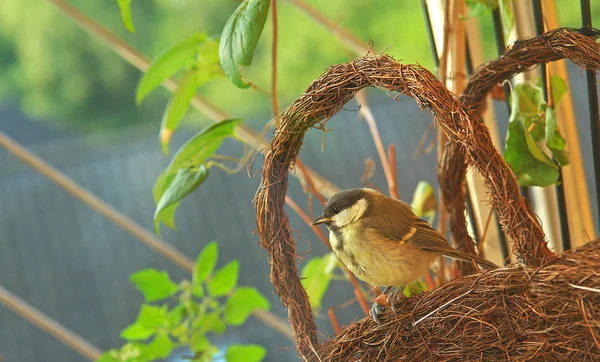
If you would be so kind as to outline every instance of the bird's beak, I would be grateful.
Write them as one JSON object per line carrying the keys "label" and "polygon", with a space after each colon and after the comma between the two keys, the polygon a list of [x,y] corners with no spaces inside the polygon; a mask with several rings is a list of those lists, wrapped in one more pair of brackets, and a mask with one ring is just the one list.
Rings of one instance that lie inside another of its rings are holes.
{"label": "bird's beak", "polygon": [[323,215],[322,215],[318,217],[311,222],[311,225],[316,225],[324,223],[329,223],[333,222],[333,220],[332,218],[328,218]]}

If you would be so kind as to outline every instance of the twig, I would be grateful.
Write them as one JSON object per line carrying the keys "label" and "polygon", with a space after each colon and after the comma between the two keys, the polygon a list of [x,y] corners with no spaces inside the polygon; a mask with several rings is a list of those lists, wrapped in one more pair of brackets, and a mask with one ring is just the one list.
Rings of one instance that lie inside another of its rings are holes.
{"label": "twig", "polygon": [[339,324],[335,315],[335,311],[333,307],[330,307],[328,310],[328,315],[334,330],[336,334],[339,334],[341,331]]}
{"label": "twig", "polygon": [[360,106],[359,113],[366,121],[368,125],[378,152],[389,188],[390,196],[396,199],[399,199],[395,186],[394,176],[392,174],[389,160],[388,159],[379,133],[377,127],[375,119],[369,107],[365,93],[366,91],[363,89],[356,94],[356,99]]}
{"label": "twig", "polygon": [[318,198],[322,205],[326,205],[326,200],[319,190],[317,190],[317,189],[312,179],[312,178],[311,174],[307,171],[306,167],[303,163],[298,157],[296,160],[296,167],[300,170],[303,175],[305,180],[309,187],[309,191],[311,192]]}
{"label": "twig", "polygon": [[396,148],[394,144],[390,144],[388,147],[388,155],[390,168],[391,178],[391,183],[389,184],[390,194],[394,195],[395,199],[399,199],[397,180],[396,163]]}
{"label": "twig", "polygon": [[271,14],[273,38],[272,41],[272,50],[271,59],[272,63],[271,68],[271,98],[272,116],[275,117],[279,114],[279,106],[277,96],[277,52],[278,32],[277,9],[277,0],[271,0],[271,8],[270,10]]}
{"label": "twig", "polygon": [[17,313],[39,328],[51,335],[87,359],[94,361],[102,354],[101,350],[80,336],[76,334],[45,314],[10,292],[0,285],[0,303],[9,309]]}

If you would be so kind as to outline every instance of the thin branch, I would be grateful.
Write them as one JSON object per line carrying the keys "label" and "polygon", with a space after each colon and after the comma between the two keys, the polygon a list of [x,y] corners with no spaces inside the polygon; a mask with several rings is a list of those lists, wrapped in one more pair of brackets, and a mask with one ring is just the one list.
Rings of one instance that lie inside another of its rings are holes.
{"label": "thin branch", "polygon": [[273,33],[272,46],[271,63],[272,61],[271,72],[271,98],[272,116],[275,117],[279,114],[279,106],[277,96],[277,52],[278,32],[277,9],[277,0],[271,0],[271,16]]}
{"label": "thin branch", "polygon": [[396,160],[396,148],[394,144],[390,144],[388,147],[388,156],[390,168],[391,177],[390,182],[389,186],[390,194],[394,194],[396,199],[399,199],[398,187],[397,183]]}
{"label": "thin branch", "polygon": [[[76,182],[41,159],[0,131],[0,145],[30,167],[46,177],[73,196],[127,232],[131,235],[181,268],[189,272],[194,270],[194,262],[178,250],[162,240],[127,216],[116,209],[92,193],[80,186]],[[254,316],[274,329],[293,340],[294,335],[289,325],[281,318],[271,312],[262,310],[254,312]]]}
{"label": "thin branch", "polygon": [[0,302],[7,308],[17,313],[39,328],[51,335],[87,359],[93,361],[99,358],[102,352],[99,348],[93,345],[82,337],[73,332],[17,296],[0,285]]}
{"label": "thin branch", "polygon": [[367,92],[363,89],[356,94],[356,99],[360,106],[359,113],[366,121],[368,125],[378,152],[389,188],[390,196],[396,199],[399,199],[397,191],[395,187],[395,178],[392,174],[390,163],[387,157],[384,146],[377,128],[376,122],[368,104],[365,92]]}
{"label": "thin branch", "polygon": [[335,315],[335,311],[333,307],[330,307],[328,310],[328,315],[334,330],[336,334],[339,334],[341,331],[339,324]]}
{"label": "thin branch", "polygon": [[296,167],[300,170],[303,175],[305,180],[309,187],[309,192],[311,192],[318,198],[322,205],[326,205],[326,200],[319,190],[317,190],[311,175],[308,171],[306,167],[303,163],[299,158],[297,158],[296,163]]}

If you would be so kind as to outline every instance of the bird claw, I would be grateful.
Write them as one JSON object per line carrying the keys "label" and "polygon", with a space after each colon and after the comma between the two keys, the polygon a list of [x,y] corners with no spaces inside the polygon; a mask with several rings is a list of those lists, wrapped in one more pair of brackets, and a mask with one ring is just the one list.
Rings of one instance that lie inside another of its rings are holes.
{"label": "bird claw", "polygon": [[388,302],[390,305],[392,312],[396,313],[397,310],[396,306],[404,296],[403,294],[403,290],[397,290],[393,292],[388,296]]}
{"label": "bird claw", "polygon": [[374,303],[373,303],[372,307],[369,312],[369,314],[374,321],[378,324],[380,324],[381,323],[380,318],[383,313],[384,308],[385,307],[377,302],[376,302]]}

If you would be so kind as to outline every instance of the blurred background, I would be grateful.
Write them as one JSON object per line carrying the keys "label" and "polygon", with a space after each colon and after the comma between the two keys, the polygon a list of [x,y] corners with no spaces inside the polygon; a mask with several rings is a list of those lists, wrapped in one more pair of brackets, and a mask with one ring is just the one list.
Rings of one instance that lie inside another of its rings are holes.
{"label": "blurred background", "polygon": [[[151,186],[170,158],[161,153],[157,136],[164,108],[171,94],[163,88],[150,95],[139,108],[135,103],[135,89],[141,73],[93,36],[81,29],[51,1],[0,1],[0,130],[121,212],[152,232],[154,207]],[[119,331],[134,321],[142,298],[127,277],[132,273],[147,266],[168,271],[177,281],[190,276],[4,150],[0,148],[0,285],[103,350],[121,346]],[[165,230],[162,238],[192,259],[212,239],[221,243],[220,265],[231,259],[240,259],[241,285],[255,286],[269,297],[273,312],[285,319],[287,315],[270,285],[267,254],[257,243],[252,199],[260,181],[241,172],[232,176],[216,169],[206,183],[183,202],[176,215],[177,231]],[[124,28],[116,1],[73,0],[69,3],[149,58],[199,30],[218,36],[238,2],[217,0],[156,0],[132,1],[132,17],[137,29],[134,35]],[[365,43],[369,41],[405,63],[417,63],[436,71],[421,1],[346,0],[311,1],[307,3]],[[278,98],[283,109],[329,66],[356,58],[336,37],[290,1],[279,1]],[[418,181],[424,180],[437,187],[435,152],[414,154],[432,119],[405,96],[395,102],[383,91],[371,90],[367,93],[384,142],[397,144],[397,174],[400,198],[410,201]],[[301,154],[303,161],[342,189],[360,186],[366,158],[378,159],[366,123],[358,118],[357,103],[352,101],[327,124],[335,131],[328,133],[321,153],[322,133],[309,133]],[[0,361],[86,361],[83,357],[0,304]],[[215,80],[198,90],[209,102],[259,131],[270,119],[270,96],[261,91],[237,89],[226,79]],[[257,343],[267,347],[267,361],[295,360],[294,344],[284,336],[253,318],[241,328],[233,328],[214,342],[224,348],[231,343]],[[595,197],[588,127],[589,119],[585,81],[578,67],[568,64],[571,90],[579,131],[590,193]],[[251,66],[243,74],[261,89],[269,89],[272,28],[268,20]],[[295,213],[288,213],[298,241],[299,254],[322,255],[327,250]],[[192,109],[173,140],[173,150],[212,120]],[[559,26],[581,27],[580,9],[569,0],[556,0]],[[479,19],[485,61],[497,56],[492,23],[489,16]],[[352,287],[347,282],[333,282],[323,303],[327,307],[353,299]],[[364,315],[355,303],[336,312],[342,325]],[[504,140],[508,115],[504,102],[496,102],[499,137]],[[290,196],[307,210],[308,198],[295,178],[290,185]],[[239,143],[226,142],[221,153],[240,156],[245,150]],[[384,174],[378,166],[371,182],[385,190]],[[324,334],[334,333],[328,319],[321,315],[317,321]],[[592,2],[593,19],[600,22],[600,2]],[[597,221],[597,206],[594,202],[592,212]],[[591,239],[599,232],[588,230]],[[181,360],[175,354],[169,361]]]}

